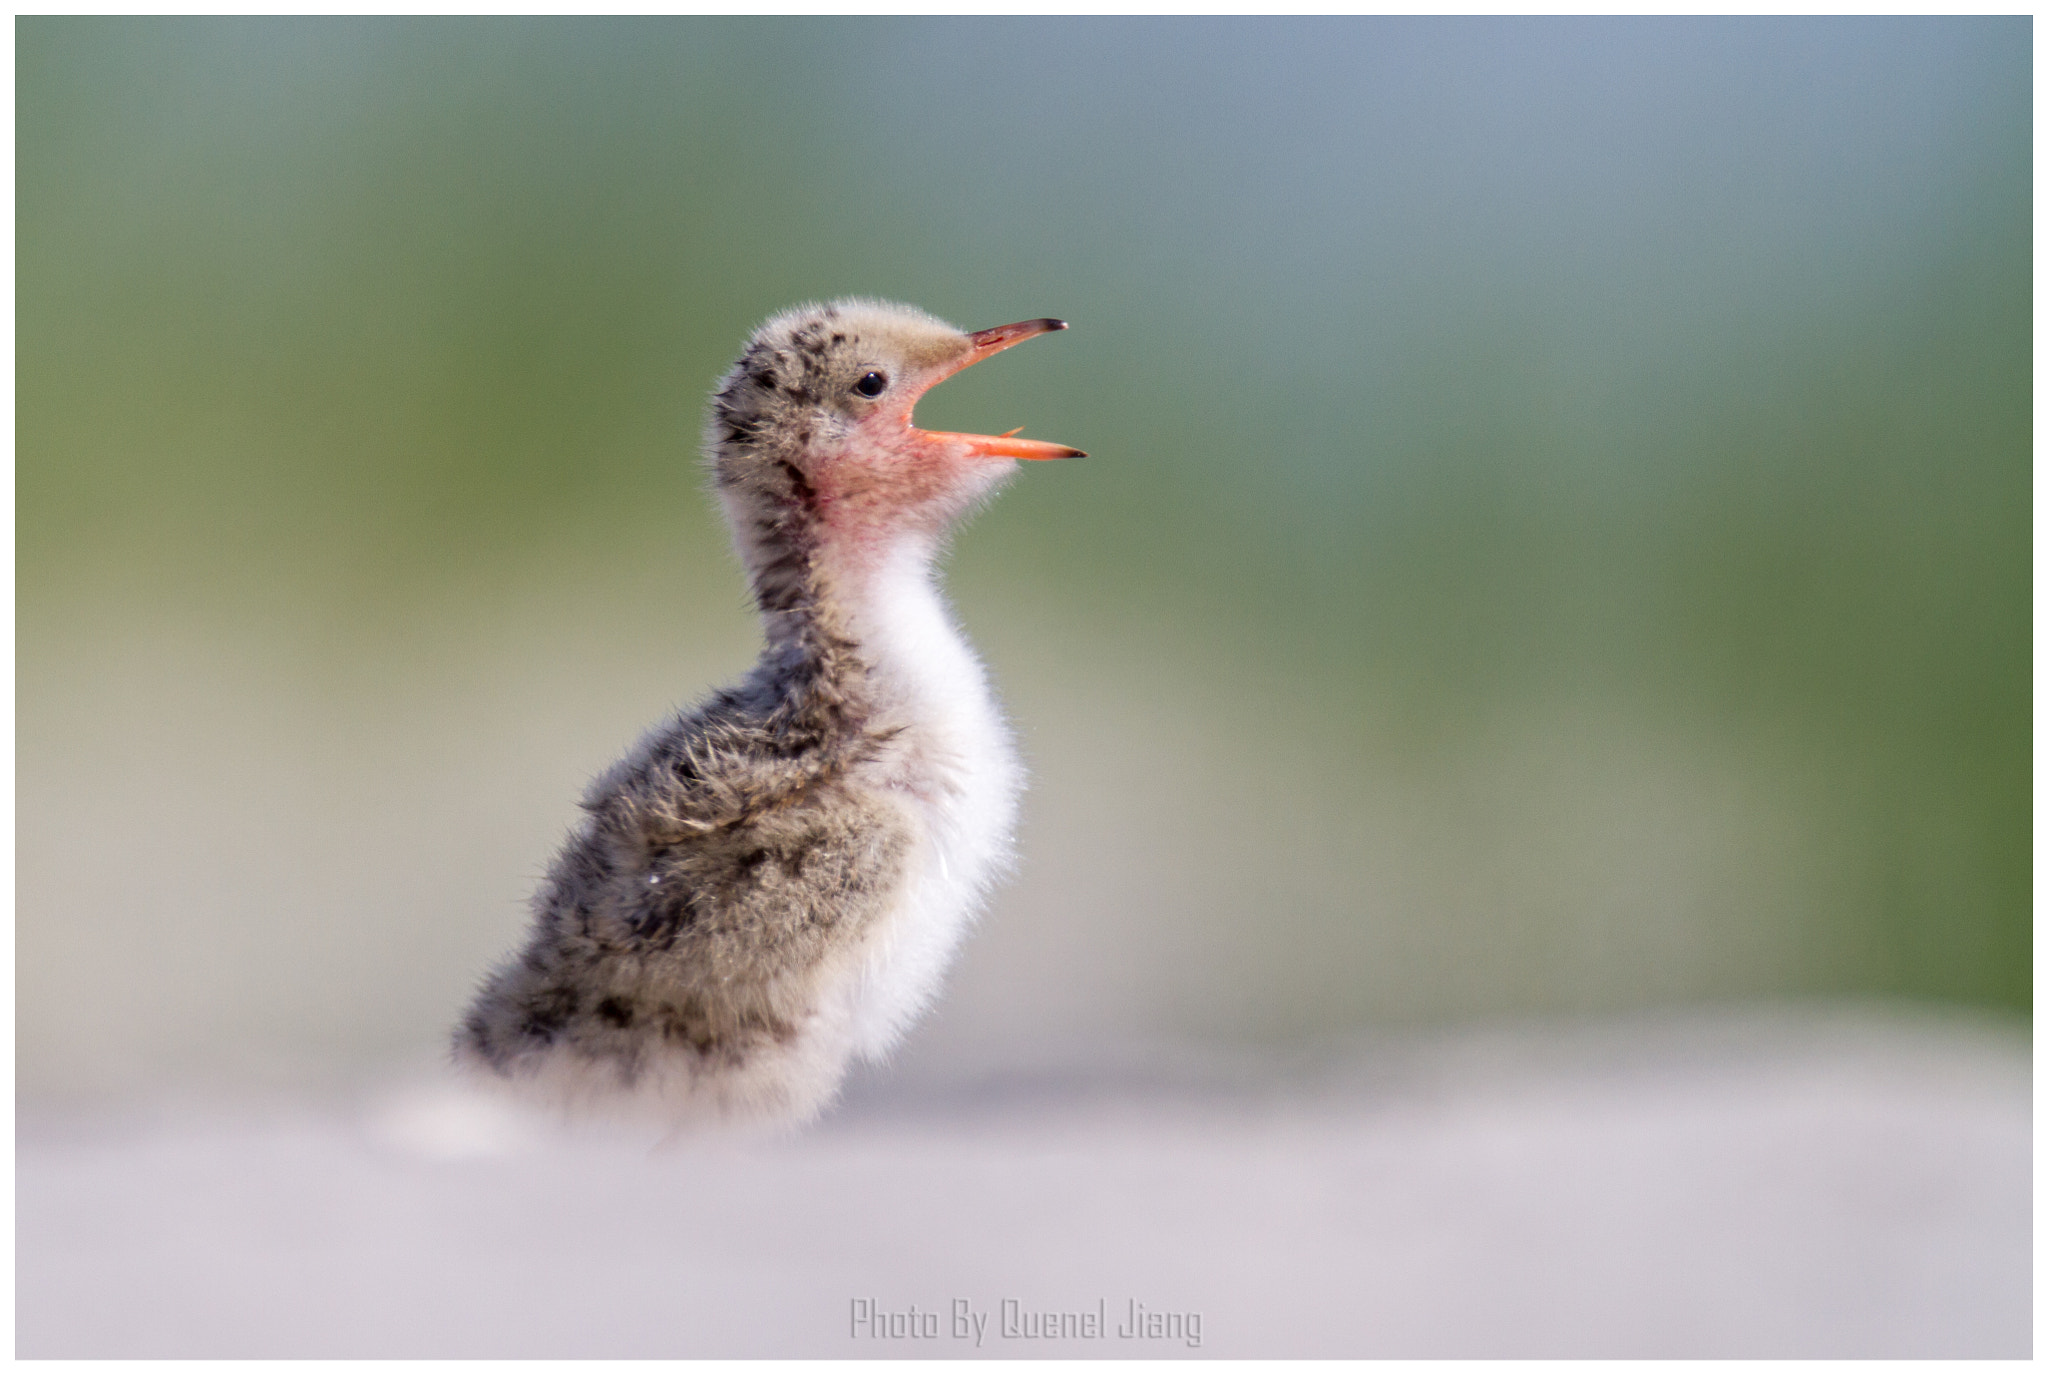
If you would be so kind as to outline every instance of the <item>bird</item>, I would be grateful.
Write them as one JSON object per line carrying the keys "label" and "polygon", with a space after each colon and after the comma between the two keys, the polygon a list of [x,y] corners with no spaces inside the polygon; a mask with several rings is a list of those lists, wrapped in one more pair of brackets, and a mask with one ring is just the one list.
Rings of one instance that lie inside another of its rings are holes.
{"label": "bird", "polygon": [[459,1065],[567,1113],[652,1118],[673,1130],[730,1125],[803,1126],[831,1104],[854,1060],[882,1061],[935,998],[947,966],[994,884],[1011,869],[1023,767],[985,669],[960,631],[937,583],[936,566],[953,528],[1027,461],[1086,457],[1079,449],[1029,438],[921,430],[911,417],[920,396],[947,376],[1067,323],[1046,317],[968,333],[910,305],[849,297],[780,312],[755,332],[710,399],[702,448],[764,629],[761,659],[743,680],[656,726],[586,789],[580,819],[535,892],[525,945],[486,978],[452,1037]]}

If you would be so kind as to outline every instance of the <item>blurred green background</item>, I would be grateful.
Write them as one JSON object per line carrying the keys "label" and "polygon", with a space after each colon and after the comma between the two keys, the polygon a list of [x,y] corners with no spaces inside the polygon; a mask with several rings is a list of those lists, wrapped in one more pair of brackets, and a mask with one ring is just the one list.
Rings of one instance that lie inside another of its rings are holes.
{"label": "blurred green background", "polygon": [[1055,313],[1075,328],[946,385],[920,422],[1064,440],[1094,457],[1030,470],[958,540],[948,586],[1010,705],[1034,772],[1018,880],[1001,894],[910,1057],[960,1070],[1130,1039],[1279,1043],[1367,1028],[1794,997],[1884,996],[2030,1012],[2031,21],[1093,20],[195,21],[17,19],[17,1046],[21,1089],[45,1096],[358,1074],[430,1057],[475,977],[505,950],[583,783],[650,722],[751,661],[755,630],[694,456],[702,399],[756,322],[794,301],[859,292],[912,301],[969,328]]}

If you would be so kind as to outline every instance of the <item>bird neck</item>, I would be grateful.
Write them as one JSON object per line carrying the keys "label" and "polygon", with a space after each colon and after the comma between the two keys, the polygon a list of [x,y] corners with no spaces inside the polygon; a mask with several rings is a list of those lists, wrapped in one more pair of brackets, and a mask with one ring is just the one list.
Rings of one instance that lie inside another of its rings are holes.
{"label": "bird neck", "polygon": [[781,539],[769,539],[745,550],[768,645],[767,654],[789,680],[835,684],[835,691],[889,712],[923,716],[936,699],[971,694],[983,681],[978,662],[955,626],[933,577],[938,541],[923,531],[902,528],[881,539],[851,541],[812,537],[801,529],[784,529]]}
{"label": "bird neck", "polygon": [[918,533],[902,531],[883,541],[844,542],[827,539],[806,539],[761,551],[767,559],[753,561],[751,583],[770,647],[803,647],[824,638],[866,644],[882,636],[912,608],[937,601],[931,575],[935,554],[932,540]]}

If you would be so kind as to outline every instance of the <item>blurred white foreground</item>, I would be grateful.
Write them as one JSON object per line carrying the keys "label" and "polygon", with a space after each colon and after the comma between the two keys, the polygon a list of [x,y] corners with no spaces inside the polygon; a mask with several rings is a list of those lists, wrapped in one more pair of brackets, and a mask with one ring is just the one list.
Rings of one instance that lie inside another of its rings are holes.
{"label": "blurred white foreground", "polygon": [[[1242,1356],[2028,1356],[2031,1351],[2031,1095],[2028,1045],[2019,1027],[1840,1011],[1558,1026],[1366,1044],[1285,1065],[1159,1057],[947,1084],[904,1073],[869,1077],[822,1127],[787,1143],[665,1149],[557,1136],[430,1080],[346,1103],[85,1112],[23,1106],[17,1153],[17,1345],[21,1357],[1173,1355]],[[1135,1311],[1171,1323],[1177,1337],[1120,1337]],[[1066,1338],[1003,1336],[1010,1326],[1078,1333]]]}

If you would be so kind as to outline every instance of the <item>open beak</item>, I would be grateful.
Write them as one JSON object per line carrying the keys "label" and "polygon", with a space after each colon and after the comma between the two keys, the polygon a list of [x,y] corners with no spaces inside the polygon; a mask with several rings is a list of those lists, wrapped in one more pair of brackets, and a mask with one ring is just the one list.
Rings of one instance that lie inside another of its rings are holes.
{"label": "open beak", "polygon": [[[971,453],[984,457],[1032,460],[1046,460],[1086,456],[1083,451],[1067,446],[1015,437],[1016,432],[995,436],[941,432],[918,431],[932,440],[964,446]],[[934,379],[934,383],[1036,335],[1067,329],[1066,322],[1048,317],[995,327],[968,335],[974,347],[965,358]]]}

